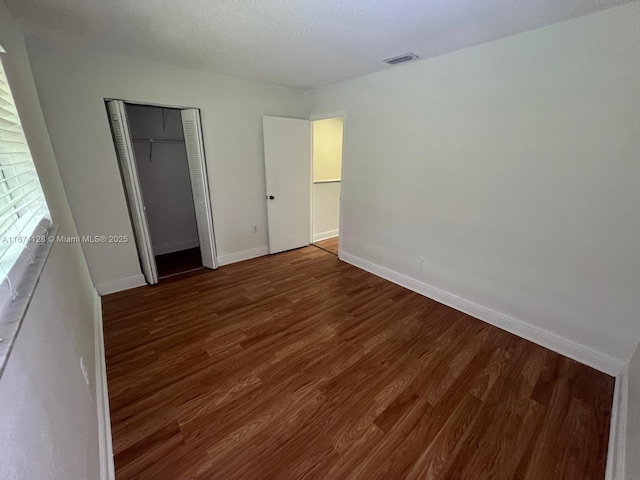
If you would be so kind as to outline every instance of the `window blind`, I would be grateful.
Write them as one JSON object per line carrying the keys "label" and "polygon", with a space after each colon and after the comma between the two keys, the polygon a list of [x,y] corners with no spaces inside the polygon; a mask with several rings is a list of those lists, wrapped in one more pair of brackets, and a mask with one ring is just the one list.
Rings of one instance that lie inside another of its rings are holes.
{"label": "window blind", "polygon": [[16,295],[17,284],[37,245],[46,241],[46,228],[50,224],[48,208],[42,190],[3,66],[0,58],[0,281],[0,308]]}

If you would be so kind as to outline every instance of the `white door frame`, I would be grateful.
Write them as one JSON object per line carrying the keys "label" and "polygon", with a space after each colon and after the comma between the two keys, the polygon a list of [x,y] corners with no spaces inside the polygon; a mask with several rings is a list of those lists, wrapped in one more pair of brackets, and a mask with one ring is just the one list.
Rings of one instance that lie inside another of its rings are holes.
{"label": "white door frame", "polygon": [[[212,203],[210,187],[206,161],[206,150],[204,146],[204,129],[202,125],[202,112],[200,108],[190,106],[155,103],[146,102],[107,97],[104,97],[105,105],[106,105],[111,101],[121,101],[125,106],[130,105],[165,108],[169,108],[179,110],[198,110],[200,120],[200,124],[202,144],[202,152],[205,170],[204,178],[209,196],[209,202]],[[212,237],[213,249],[215,253],[213,259],[216,270],[219,267],[218,260],[215,235],[215,224],[213,210],[210,206],[208,211],[213,232]],[[155,257],[152,255],[151,257],[155,268]],[[136,249],[139,258],[141,254],[136,247]],[[123,187],[125,190],[125,194],[127,194],[126,187],[123,183]]]}
{"label": "white door frame", "polygon": [[344,154],[345,150],[345,128],[347,121],[347,114],[346,110],[329,113],[310,115],[309,118],[310,125],[311,145],[310,159],[311,163],[310,187],[311,195],[310,228],[310,244],[314,244],[313,237],[313,188],[314,184],[313,179],[313,146],[314,142],[313,135],[313,121],[341,117],[343,118],[343,130],[342,153],[341,170],[340,193],[339,218],[339,234],[338,257],[342,260],[342,248],[343,242],[342,238],[343,220],[343,184],[345,181],[345,175],[344,162],[345,158]]}

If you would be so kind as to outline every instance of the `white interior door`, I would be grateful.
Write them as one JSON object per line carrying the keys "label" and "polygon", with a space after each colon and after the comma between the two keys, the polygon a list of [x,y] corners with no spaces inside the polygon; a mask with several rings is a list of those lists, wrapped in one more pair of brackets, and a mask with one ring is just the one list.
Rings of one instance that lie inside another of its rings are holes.
{"label": "white interior door", "polygon": [[181,111],[182,121],[194,203],[202,261],[203,266],[213,269],[217,268],[217,263],[212,216],[203,143],[200,114],[198,109],[187,109]]}
{"label": "white interior door", "polygon": [[123,101],[114,100],[107,103],[113,133],[123,180],[137,248],[143,273],[147,282],[151,284],[158,284],[158,278],[155,260],[145,211],[144,202],[140,185],[125,105]]}
{"label": "white interior door", "polygon": [[311,164],[310,124],[308,120],[268,116],[263,116],[264,147],[269,239],[269,250],[271,254],[309,245],[310,236]]}

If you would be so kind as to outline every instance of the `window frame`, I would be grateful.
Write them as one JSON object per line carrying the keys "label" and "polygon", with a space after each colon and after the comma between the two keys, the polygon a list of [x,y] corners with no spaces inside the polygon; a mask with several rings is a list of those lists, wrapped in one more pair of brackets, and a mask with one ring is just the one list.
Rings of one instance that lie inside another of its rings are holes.
{"label": "window frame", "polygon": [[[4,126],[0,140],[0,153],[4,153],[4,159],[0,163],[0,218],[3,218],[0,231],[0,377],[3,372],[24,318],[55,240],[58,227],[52,224],[48,206],[23,127],[18,106],[15,101],[4,62],[7,54],[0,45],[0,78],[3,84],[3,111]],[[9,168],[16,175],[6,175]],[[16,156],[27,158],[16,162]],[[18,169],[10,165],[21,165]],[[21,182],[23,176],[29,179]]]}

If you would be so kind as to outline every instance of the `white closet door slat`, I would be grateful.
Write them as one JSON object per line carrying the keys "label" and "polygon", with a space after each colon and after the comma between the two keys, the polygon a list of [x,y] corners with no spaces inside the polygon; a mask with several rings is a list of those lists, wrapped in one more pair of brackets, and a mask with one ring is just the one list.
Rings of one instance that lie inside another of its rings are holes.
{"label": "white closet door slat", "polygon": [[201,121],[198,109],[194,109],[181,110],[183,128],[191,181],[200,247],[203,266],[213,269],[217,268],[217,262],[209,192],[206,174],[207,176],[202,138]]}
{"label": "white closet door slat", "polygon": [[158,284],[158,276],[143,200],[131,138],[124,102],[114,100],[107,103],[111,123],[123,180],[125,184],[128,203],[137,247],[144,276],[149,284]]}

